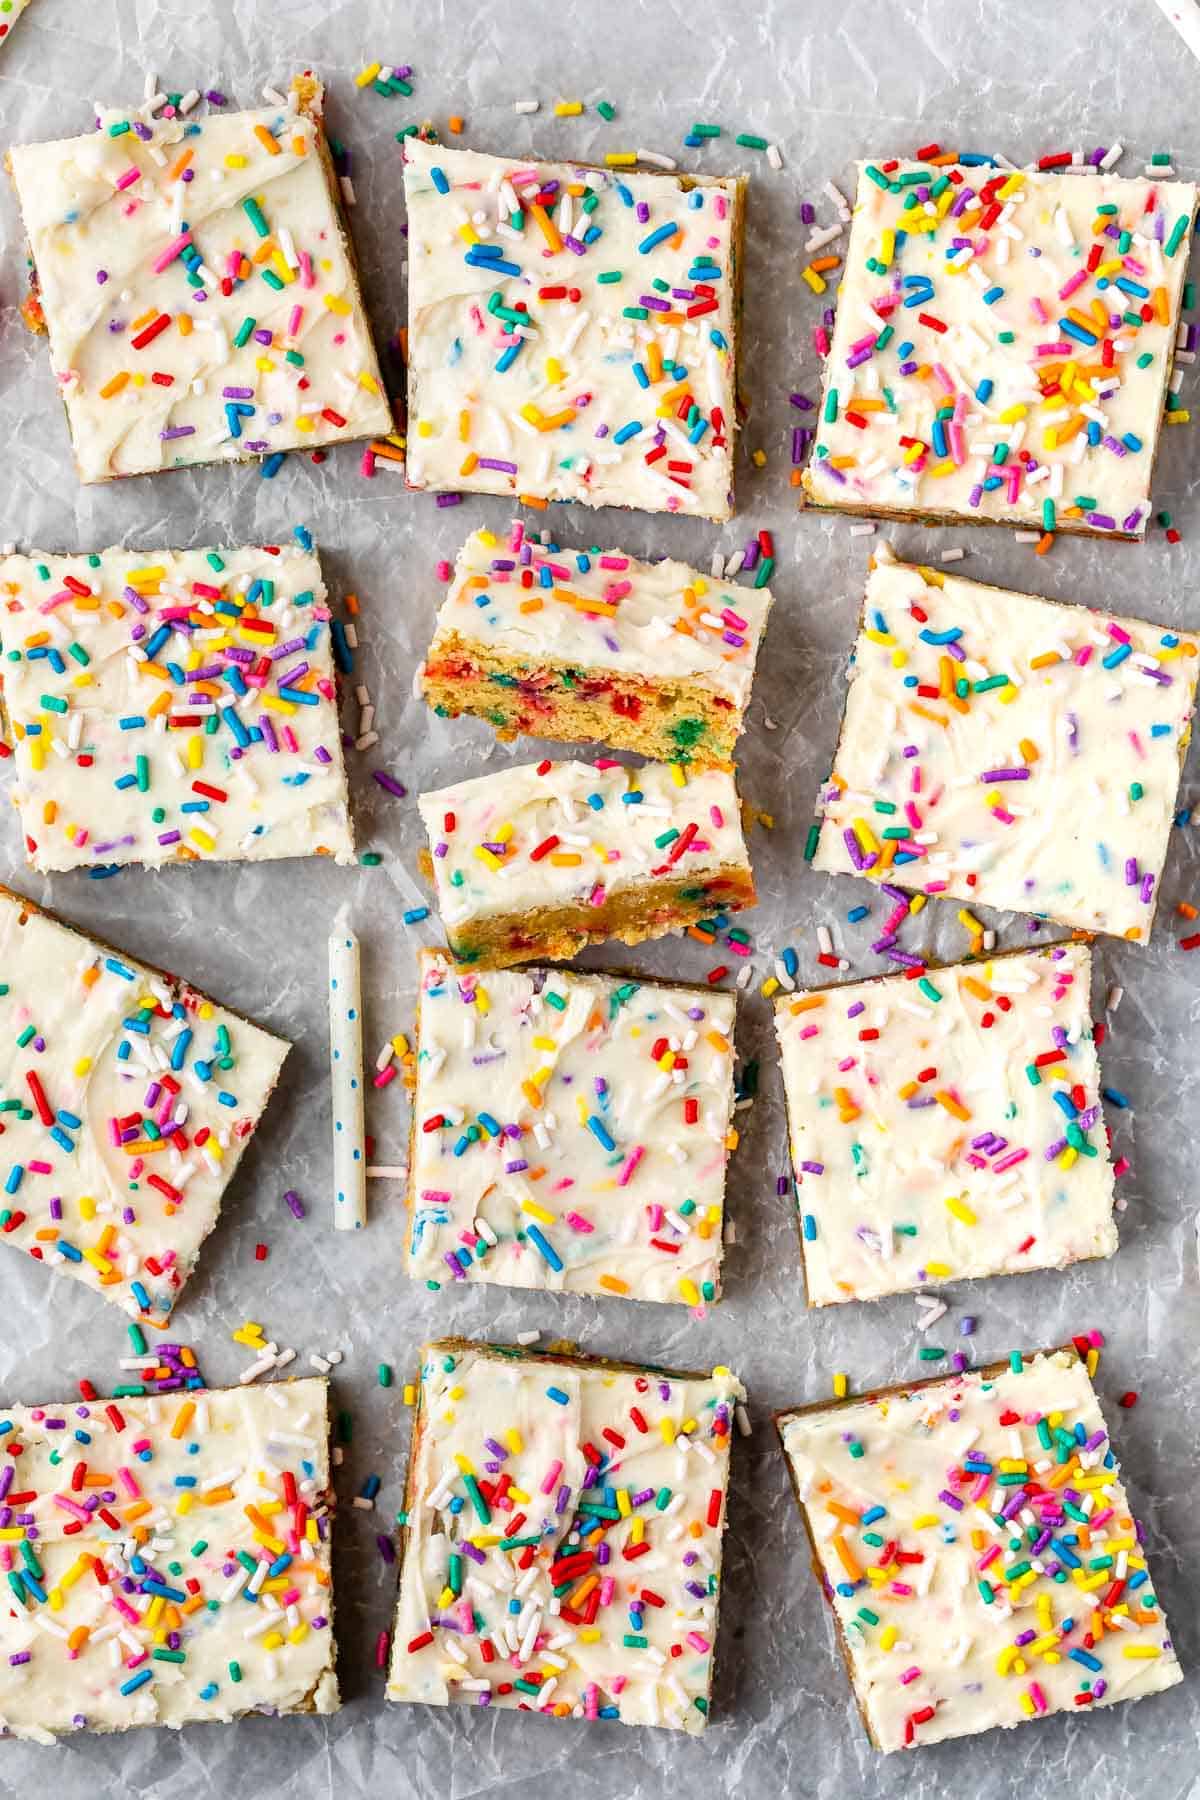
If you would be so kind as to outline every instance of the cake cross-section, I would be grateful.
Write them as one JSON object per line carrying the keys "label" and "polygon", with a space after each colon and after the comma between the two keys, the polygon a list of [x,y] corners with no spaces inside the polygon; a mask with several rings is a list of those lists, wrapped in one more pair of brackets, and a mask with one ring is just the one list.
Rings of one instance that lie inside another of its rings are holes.
{"label": "cake cross-section", "polygon": [[828,1600],[860,1713],[873,1746],[888,1753],[1066,1712],[1081,1717],[1100,1707],[1166,1690],[1183,1678],[1089,1371],[1069,1347],[957,1375],[779,1413],[776,1422],[812,1551],[813,1567]]}
{"label": "cake cross-section", "polygon": [[1100,1075],[1090,1017],[1091,956],[1085,945],[1073,944],[925,971],[918,981],[899,975],[781,997],[775,1005],[809,1305],[865,1299],[949,1280],[1059,1266],[1114,1252],[1113,1176],[1100,1104]]}
{"label": "cake cross-section", "polygon": [[676,512],[723,521],[732,511],[744,182],[492,156],[409,138],[404,146],[409,260],[409,484],[417,488],[456,489]]}
{"label": "cake cross-section", "polygon": [[182,551],[107,551],[90,555],[0,554],[0,643],[4,659],[4,711],[16,768],[13,792],[30,865],[40,871],[222,860],[262,860],[326,853],[344,864],[353,861],[353,840],[338,720],[332,616],[316,553],[279,547]]}
{"label": "cake cross-section", "polygon": [[931,162],[862,164],[814,446],[804,485],[813,503],[848,512],[1142,537],[1150,514],[1151,479],[1165,407],[1180,410],[1170,394],[1171,372],[1197,194],[1191,183],[1099,173],[1062,173],[956,165],[949,155]]}
{"label": "cake cross-section", "polygon": [[624,977],[539,968],[460,972],[444,954],[426,950],[421,957],[416,1076],[409,1163],[409,1273],[437,1283],[475,1281],[702,1306],[719,1296],[726,1161],[732,1144],[734,995]]}
{"label": "cake cross-section", "polygon": [[614,937],[630,945],[688,926],[710,915],[752,906],[756,898],[732,774],[720,768],[685,771],[681,765],[648,764],[635,769],[612,763],[547,762],[511,767],[420,796],[419,807],[430,841],[438,904],[452,952],[459,961],[497,966],[539,958],[569,958],[587,944]]}
{"label": "cake cross-section", "polygon": [[81,481],[94,482],[201,463],[282,453],[391,431],[392,421],[365,313],[322,121],[323,90],[311,76],[303,76],[283,101],[255,111],[189,118],[170,108],[98,109],[94,130],[79,137],[12,148],[8,158],[29,243],[34,290],[25,312],[45,328]]}
{"label": "cake cross-section", "polygon": [[840,739],[813,836],[816,869],[858,873],[896,887],[1045,916],[1067,925],[1145,943],[1150,936],[1194,707],[1198,665],[1196,638],[1164,627],[1000,589],[894,560],[884,548],[869,576]]}
{"label": "cake cross-section", "polygon": [[715,1648],[731,1436],[743,1389],[727,1368],[692,1375],[568,1354],[541,1354],[453,1339],[428,1345],[423,1352],[403,1514],[401,1572],[387,1693],[390,1700],[522,1710],[550,1717],[616,1721],[700,1733],[708,1720]]}
{"label": "cake cross-section", "polygon": [[213,1003],[185,985],[79,933],[0,887],[0,1167],[3,1171],[2,1242],[78,1279],[131,1314],[164,1325],[213,1226],[247,1140],[268,1103],[289,1045]]}
{"label": "cake cross-section", "polygon": [[460,552],[420,678],[426,701],[445,717],[467,713],[486,719],[502,737],[521,733],[570,741],[598,741],[664,760],[703,764],[729,762],[743,724],[771,596],[767,589],[741,589],[669,559],[649,564],[619,551],[568,551],[530,539],[517,521],[505,540],[486,530],[476,531]]}
{"label": "cake cross-section", "polygon": [[229,1721],[246,1714],[331,1713],[339,1704],[332,1622],[328,1392],[324,1379],[307,1378],[252,1388],[206,1391],[197,1380],[178,1392],[0,1409],[2,1545],[7,1601],[0,1613],[0,1728],[45,1745],[79,1731],[114,1732],[137,1726]]}

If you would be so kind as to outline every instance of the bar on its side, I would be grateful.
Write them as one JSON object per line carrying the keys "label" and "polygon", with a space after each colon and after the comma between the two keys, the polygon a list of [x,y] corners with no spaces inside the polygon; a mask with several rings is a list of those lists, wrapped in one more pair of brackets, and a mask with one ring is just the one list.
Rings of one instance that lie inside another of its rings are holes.
{"label": "bar on its side", "polygon": [[504,540],[489,530],[476,531],[460,552],[420,676],[424,698],[439,714],[453,718],[464,712],[485,719],[504,738],[520,733],[575,742],[603,742],[654,758],[704,765],[731,761],[749,700],[758,648],[772,598],[767,588],[741,588],[670,560],[647,564],[620,551],[570,551],[526,537],[518,520]]}
{"label": "bar on its side", "polygon": [[614,937],[630,945],[680,929],[711,914],[753,906],[756,897],[733,776],[724,770],[648,764],[635,770],[616,763],[547,762],[511,767],[420,796],[419,807],[430,841],[438,903],[451,950],[459,962],[501,966],[539,958],[566,959],[588,944]]}

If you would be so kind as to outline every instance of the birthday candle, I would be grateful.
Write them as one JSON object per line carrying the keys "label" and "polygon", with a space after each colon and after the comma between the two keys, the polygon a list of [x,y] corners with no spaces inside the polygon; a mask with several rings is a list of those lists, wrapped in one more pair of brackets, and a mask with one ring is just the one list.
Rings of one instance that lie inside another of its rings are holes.
{"label": "birthday candle", "polygon": [[363,1104],[363,1064],[359,942],[339,914],[328,942],[330,1037],[335,1204],[334,1224],[337,1230],[357,1230],[365,1224],[365,1181],[366,1165]]}

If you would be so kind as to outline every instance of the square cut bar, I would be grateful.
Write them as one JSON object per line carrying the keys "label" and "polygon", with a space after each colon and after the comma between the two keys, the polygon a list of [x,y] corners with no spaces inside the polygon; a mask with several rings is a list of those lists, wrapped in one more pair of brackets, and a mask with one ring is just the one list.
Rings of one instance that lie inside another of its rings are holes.
{"label": "square cut bar", "polygon": [[1149,518],[1152,473],[1168,391],[1197,194],[1193,184],[1150,179],[905,164],[880,168],[863,164],[812,456],[802,482],[812,503],[842,511],[952,523],[994,523],[1140,539]]}
{"label": "square cut bar", "polygon": [[1088,1370],[1068,1347],[972,1371],[777,1414],[776,1422],[812,1551],[813,1567],[828,1599],[858,1707],[873,1746],[886,1752],[1015,1725],[1060,1711],[1076,1714],[1170,1688],[1183,1679]]}
{"label": "square cut bar", "polygon": [[928,971],[919,982],[901,975],[784,996],[775,1005],[809,1305],[821,1306],[919,1288],[927,1283],[1050,1267],[1111,1255],[1117,1246],[1111,1168],[1100,1102],[1100,1076],[1090,1014],[1091,955],[1085,945],[1071,944]]}
{"label": "square cut bar", "polygon": [[28,861],[38,872],[218,860],[257,860],[324,854],[352,863],[353,840],[338,720],[330,609],[317,555],[294,548],[134,552],[116,548],[92,555],[0,555],[0,645],[4,653],[4,709],[16,766],[14,790]]}
{"label": "square cut bar", "polygon": [[603,742],[663,760],[706,764],[730,762],[750,697],[757,652],[772,597],[767,589],[740,589],[669,559],[647,564],[621,552],[570,552],[526,538],[518,521],[505,542],[488,530],[477,531],[462,548],[422,671],[421,684],[427,702],[443,717],[467,713],[484,718],[503,737],[522,733],[567,741]]}
{"label": "square cut bar", "polygon": [[730,1446],[736,1407],[746,1395],[728,1368],[693,1375],[571,1354],[544,1354],[451,1339],[424,1347],[402,1522],[401,1571],[387,1695],[392,1700],[524,1710],[555,1718],[601,1719],[701,1733],[708,1719],[720,1588]]}
{"label": "square cut bar", "polygon": [[8,153],[34,268],[26,316],[47,332],[55,380],[65,404],[78,474],[85,484],[195,464],[278,453],[390,432],[392,420],[367,322],[322,121],[323,89],[311,76],[301,76],[283,106],[200,118],[154,116],[150,108],[99,110],[96,131],[54,142],[16,147]]}
{"label": "square cut bar", "polygon": [[719,1298],[726,1160],[732,1144],[734,994],[555,969],[500,970],[461,975],[444,954],[427,950],[421,954],[416,1079],[409,1162],[409,1274],[422,1279],[487,1282],[700,1306]]}
{"label": "square cut bar", "polygon": [[409,414],[407,480],[415,488],[464,490],[675,512],[722,521],[732,515],[744,178],[715,179],[492,156],[409,138],[404,144],[409,260]]}
{"label": "square cut bar", "polygon": [[7,1603],[0,1614],[0,1727],[44,1745],[82,1730],[113,1732],[146,1725],[179,1726],[261,1713],[331,1713],[339,1707],[332,1624],[328,1391],[326,1381],[314,1377],[251,1388],[206,1391],[197,1380],[181,1392],[0,1409],[0,1441],[5,1447]]}
{"label": "square cut bar", "polygon": [[164,1326],[212,1228],[247,1141],[269,1101],[289,1045],[167,976],[88,938],[7,889],[0,888],[0,1160],[4,1192],[3,1242],[83,1282],[133,1316]]}
{"label": "square cut bar", "polygon": [[430,841],[438,905],[453,955],[461,962],[499,966],[539,958],[566,959],[587,945],[615,937],[629,946],[686,927],[711,913],[739,910],[756,902],[733,777],[725,770],[649,764],[635,770],[616,763],[544,762],[505,769],[420,796],[419,807]]}
{"label": "square cut bar", "polygon": [[853,872],[902,888],[1045,916],[1070,926],[1146,942],[1150,936],[1194,704],[1198,664],[1196,639],[1143,621],[1090,611],[895,562],[878,554],[867,584],[864,615],[851,661],[846,711],[824,804],[813,866],[822,871]]}

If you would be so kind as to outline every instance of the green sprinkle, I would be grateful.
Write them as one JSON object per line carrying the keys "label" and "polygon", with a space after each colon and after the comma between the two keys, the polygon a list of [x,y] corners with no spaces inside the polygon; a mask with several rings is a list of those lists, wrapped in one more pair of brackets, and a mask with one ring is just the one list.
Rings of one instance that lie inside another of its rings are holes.
{"label": "green sprinkle", "polygon": [[251,195],[245,199],[242,204],[243,209],[254,230],[259,238],[267,238],[270,229],[258,203]]}
{"label": "green sprinkle", "polygon": [[606,100],[602,100],[596,103],[596,109],[605,120],[609,123],[615,117],[616,111],[615,107],[611,103]]}
{"label": "green sprinkle", "polygon": [[378,1377],[379,1385],[384,1388],[390,1388],[393,1380],[393,1373],[391,1367],[385,1363],[380,1363],[378,1367]]}
{"label": "green sprinkle", "polygon": [[944,1347],[927,1345],[921,1347],[919,1351],[919,1360],[930,1362],[943,1359],[947,1353]]}
{"label": "green sprinkle", "polygon": [[917,985],[924,995],[934,1003],[940,1002],[942,998],[941,994],[927,977],[922,977]]}
{"label": "green sprinkle", "polygon": [[383,860],[382,853],[374,851],[368,851],[361,854],[359,858],[359,862],[361,866],[370,867],[375,867],[380,865]]}
{"label": "green sprinkle", "polygon": [[745,133],[738,133],[734,142],[741,147],[764,151],[768,148],[768,140],[755,134]]}
{"label": "green sprinkle", "polygon": [[721,125],[694,123],[691,129],[691,134],[697,137],[709,139],[720,138],[722,131]]}

